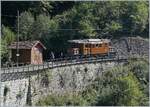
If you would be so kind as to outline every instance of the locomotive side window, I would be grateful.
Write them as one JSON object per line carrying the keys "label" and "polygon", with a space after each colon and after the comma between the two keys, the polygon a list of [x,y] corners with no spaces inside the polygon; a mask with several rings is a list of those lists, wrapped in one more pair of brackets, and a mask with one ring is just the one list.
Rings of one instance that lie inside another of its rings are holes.
{"label": "locomotive side window", "polygon": [[94,46],[96,45],[92,44],[92,48],[96,47]]}
{"label": "locomotive side window", "polygon": [[85,47],[88,48],[88,44],[85,44]]}
{"label": "locomotive side window", "polygon": [[102,47],[102,44],[99,44],[99,47]]}
{"label": "locomotive side window", "polygon": [[95,47],[98,48],[99,46],[99,44],[96,44]]}

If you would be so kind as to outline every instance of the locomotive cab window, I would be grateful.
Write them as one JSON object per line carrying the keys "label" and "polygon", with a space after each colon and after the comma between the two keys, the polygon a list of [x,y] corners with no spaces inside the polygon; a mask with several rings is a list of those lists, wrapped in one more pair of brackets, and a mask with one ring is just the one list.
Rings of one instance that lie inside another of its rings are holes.
{"label": "locomotive cab window", "polygon": [[107,43],[103,44],[106,46],[109,44]]}

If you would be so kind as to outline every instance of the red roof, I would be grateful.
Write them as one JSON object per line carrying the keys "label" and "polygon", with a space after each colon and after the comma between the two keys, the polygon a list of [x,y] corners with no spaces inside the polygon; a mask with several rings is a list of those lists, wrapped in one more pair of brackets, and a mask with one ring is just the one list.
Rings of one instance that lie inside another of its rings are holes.
{"label": "red roof", "polygon": [[[46,48],[40,41],[19,41],[18,44],[18,49],[30,49],[38,44],[39,44],[44,48],[42,49],[46,49]],[[13,42],[10,46],[7,47],[10,49],[17,49],[17,42]]]}

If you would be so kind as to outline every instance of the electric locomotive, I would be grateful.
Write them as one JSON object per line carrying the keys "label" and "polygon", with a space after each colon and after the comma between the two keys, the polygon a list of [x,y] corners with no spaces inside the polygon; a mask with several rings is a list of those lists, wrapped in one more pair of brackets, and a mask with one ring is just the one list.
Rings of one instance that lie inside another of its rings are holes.
{"label": "electric locomotive", "polygon": [[68,49],[68,54],[71,56],[80,56],[84,57],[87,56],[85,57],[89,56],[104,57],[115,57],[116,53],[114,49],[111,45],[111,41],[108,39],[81,39],[83,40],[79,39],[81,40],[69,40],[67,41],[71,44],[70,45]]}

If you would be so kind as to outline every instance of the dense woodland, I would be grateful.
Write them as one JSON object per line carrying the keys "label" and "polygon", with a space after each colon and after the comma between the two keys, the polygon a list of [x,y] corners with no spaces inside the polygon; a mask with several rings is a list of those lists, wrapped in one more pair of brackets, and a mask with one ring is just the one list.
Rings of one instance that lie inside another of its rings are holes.
{"label": "dense woodland", "polygon": [[[21,11],[20,12],[19,19],[19,40],[26,41],[39,40],[48,48],[44,54],[47,59],[49,54],[52,50],[57,56],[62,52],[66,53],[66,49],[68,46],[67,40],[73,39],[94,38],[103,38],[111,36],[111,37],[116,38],[132,36],[140,36],[148,39],[149,29],[149,24],[148,20],[149,16],[149,5],[148,1],[108,1],[84,2],[76,1],[64,2],[56,1],[58,2],[50,1],[28,1],[24,2],[14,1],[13,2],[3,1],[2,4],[2,21],[1,54],[1,59],[3,64],[7,61],[9,57],[7,46],[13,42],[17,40],[17,10]],[[61,97],[51,95],[38,101],[36,105],[137,105],[135,106],[144,105],[148,105],[148,86],[149,82],[148,77],[148,68],[149,64],[145,61],[135,61],[133,65],[133,61],[127,65],[123,67],[117,67],[104,74],[99,78],[94,81],[98,81],[98,85],[89,86],[86,90],[73,96],[67,94]],[[68,98],[65,96],[70,96]],[[126,74],[123,72],[126,71]]]}
{"label": "dense woodland", "polygon": [[2,4],[2,44],[1,48],[2,52],[2,58],[5,58],[6,62],[8,54],[7,47],[11,42],[16,41],[17,31],[17,11],[18,9],[20,12],[19,20],[20,18],[19,27],[20,32],[19,39],[23,41],[28,40],[30,41],[35,40],[39,40],[48,48],[44,56],[48,57],[48,52],[53,51],[57,56],[62,52],[66,52],[67,45],[67,40],[71,39],[94,38],[103,38],[111,36],[118,38],[124,36],[137,36],[148,37],[148,25],[149,27],[148,18],[148,1],[138,1],[134,2],[126,1],[110,1],[102,2],[104,1],[90,2],[78,2],[80,1],[72,2],[65,2],[43,1],[26,1],[22,2],[16,1],[12,2],[4,1]]}

